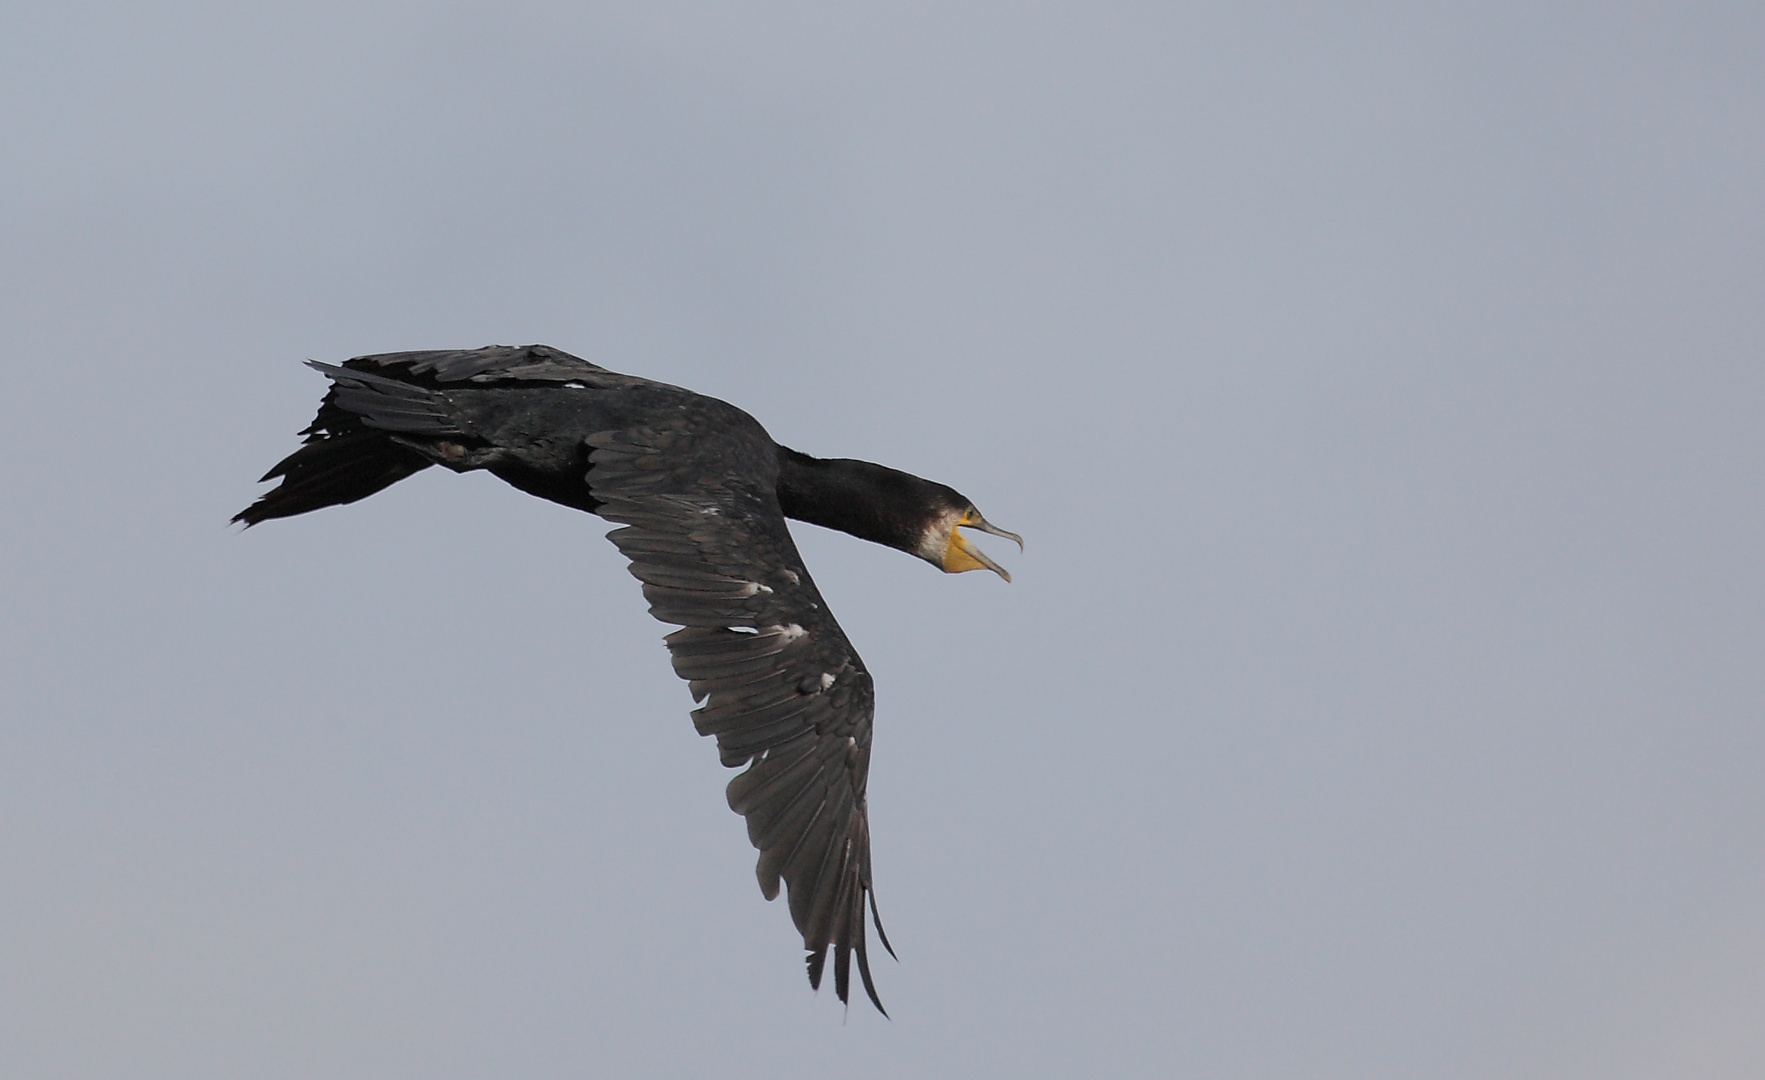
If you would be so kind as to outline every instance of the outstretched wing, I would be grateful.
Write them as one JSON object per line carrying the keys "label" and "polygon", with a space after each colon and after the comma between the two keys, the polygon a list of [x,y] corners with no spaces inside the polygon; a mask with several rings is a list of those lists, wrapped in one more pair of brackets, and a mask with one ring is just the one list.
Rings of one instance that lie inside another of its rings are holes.
{"label": "outstretched wing", "polygon": [[666,637],[674,668],[702,704],[692,715],[699,733],[716,737],[723,765],[748,768],[728,785],[729,806],[746,818],[750,839],[760,852],[756,873],[766,899],[774,899],[783,880],[793,921],[804,937],[810,983],[818,988],[829,948],[833,949],[836,994],[845,1003],[854,954],[866,993],[880,1011],[864,942],[866,900],[884,947],[889,949],[871,894],[870,850],[865,795],[874,708],[873,682],[841,629],[828,612],[794,545],[776,497],[776,448],[757,423],[731,406],[695,395],[669,420],[590,436],[589,484],[603,517],[625,525],[608,535],[628,558],[657,619],[685,627]]}

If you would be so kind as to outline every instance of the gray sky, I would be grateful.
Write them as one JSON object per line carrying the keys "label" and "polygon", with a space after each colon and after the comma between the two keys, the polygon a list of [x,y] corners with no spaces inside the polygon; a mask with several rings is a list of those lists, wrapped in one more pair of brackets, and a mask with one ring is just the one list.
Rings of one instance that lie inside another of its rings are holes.
{"label": "gray sky", "polygon": [[[902,1077],[1753,1077],[1765,1073],[1765,423],[1765,8],[1755,4],[1212,5],[232,4],[67,3],[0,10],[0,506],[0,1052],[12,1077]],[[808,992],[787,911],[761,901],[722,771],[603,523],[477,477],[427,473],[362,503],[250,531],[224,527],[310,418],[324,382],[298,362],[377,351],[537,341],[737,402],[802,451],[880,460],[956,486],[1029,546],[989,545],[1017,578],[944,577],[903,555],[803,526],[803,553],[879,683],[871,808],[879,902],[902,959],[877,971],[893,1022]]]}

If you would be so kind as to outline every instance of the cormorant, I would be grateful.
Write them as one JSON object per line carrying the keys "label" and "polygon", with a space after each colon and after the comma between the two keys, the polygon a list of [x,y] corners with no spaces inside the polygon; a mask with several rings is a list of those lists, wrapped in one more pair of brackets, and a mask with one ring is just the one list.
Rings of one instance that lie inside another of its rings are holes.
{"label": "cormorant", "polygon": [[1009,581],[1009,575],[956,531],[965,527],[1023,542],[986,522],[970,501],[949,487],[866,461],[814,458],[775,443],[757,421],[733,405],[677,387],[613,372],[548,346],[360,355],[338,366],[309,361],[332,381],[302,446],[261,478],[282,482],[232,519],[246,525],[355,501],[437,463],[458,472],[486,469],[523,491],[621,524],[607,535],[628,559],[656,619],[684,627],[665,637],[674,667],[701,705],[692,714],[698,732],[716,738],[724,766],[748,767],[727,786],[728,804],[746,819],[762,894],[771,901],[785,883],[792,920],[803,936],[810,984],[818,989],[829,948],[833,948],[836,996],[847,1003],[852,955],[871,1003],[882,1011],[865,952],[865,907],[890,953],[873,898],[865,795],[874,709],[873,680],[824,603],[793,542],[785,517],[822,525],[919,556],[949,573],[988,568]]}

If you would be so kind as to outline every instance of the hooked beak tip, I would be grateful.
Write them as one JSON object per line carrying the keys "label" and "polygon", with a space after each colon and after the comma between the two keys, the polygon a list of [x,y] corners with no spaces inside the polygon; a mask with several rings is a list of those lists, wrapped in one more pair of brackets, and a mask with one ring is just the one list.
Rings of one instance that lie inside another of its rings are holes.
{"label": "hooked beak tip", "polygon": [[973,528],[982,532],[1011,540],[1019,547],[1021,553],[1024,549],[1024,541],[1018,534],[999,528],[986,521],[977,511],[958,523],[962,527]]}
{"label": "hooked beak tip", "polygon": [[[942,565],[946,572],[959,572],[977,569],[991,570],[1008,583],[1012,580],[1009,572],[968,541],[956,529],[951,530]],[[963,524],[988,532],[1008,536],[1012,535],[992,528],[982,521],[971,521]]]}

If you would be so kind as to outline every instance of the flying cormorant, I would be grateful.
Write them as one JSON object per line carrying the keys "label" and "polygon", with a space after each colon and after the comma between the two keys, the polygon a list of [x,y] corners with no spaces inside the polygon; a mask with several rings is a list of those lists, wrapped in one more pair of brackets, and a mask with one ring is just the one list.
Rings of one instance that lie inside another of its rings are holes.
{"label": "flying cormorant", "polygon": [[1010,576],[956,530],[965,527],[1023,542],[986,522],[968,499],[946,486],[866,461],[812,458],[775,443],[755,419],[723,401],[655,381],[619,374],[544,345],[363,355],[338,366],[310,362],[332,381],[302,446],[262,477],[282,482],[233,518],[248,525],[360,499],[436,463],[459,472],[485,469],[528,493],[622,524],[607,535],[628,558],[656,619],[684,627],[666,636],[674,668],[702,706],[691,713],[699,734],[715,736],[724,766],[748,767],[727,786],[729,806],[745,817],[764,897],[774,899],[783,880],[793,921],[803,936],[810,984],[818,989],[829,948],[833,948],[836,996],[847,1003],[853,954],[867,995],[880,1011],[864,943],[866,901],[884,947],[892,953],[877,914],[872,885],[865,795],[874,708],[873,680],[820,597],[785,524],[786,517],[830,527],[919,556],[949,573],[985,568]]}

